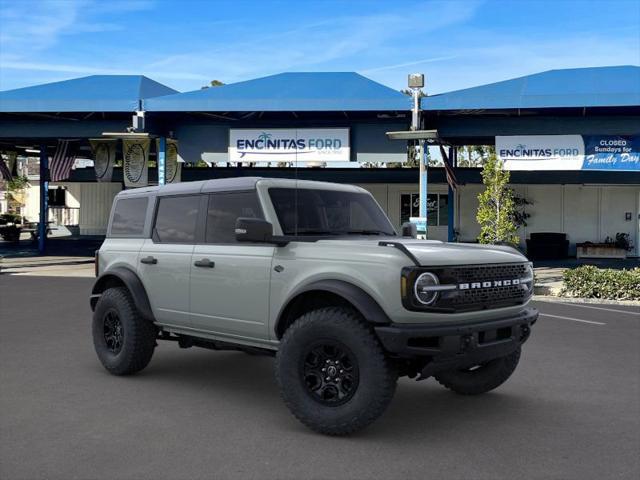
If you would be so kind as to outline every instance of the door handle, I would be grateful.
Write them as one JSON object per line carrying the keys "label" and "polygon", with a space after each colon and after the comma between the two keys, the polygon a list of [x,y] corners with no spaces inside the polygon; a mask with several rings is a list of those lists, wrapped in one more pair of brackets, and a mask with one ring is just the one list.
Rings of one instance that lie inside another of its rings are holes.
{"label": "door handle", "polygon": [[215,264],[216,263],[212,261],[207,258],[203,258],[205,259],[195,261],[193,266],[199,267],[214,268]]}
{"label": "door handle", "polygon": [[157,264],[158,262],[158,261],[155,257],[151,256],[148,256],[141,259],[140,262],[144,264]]}

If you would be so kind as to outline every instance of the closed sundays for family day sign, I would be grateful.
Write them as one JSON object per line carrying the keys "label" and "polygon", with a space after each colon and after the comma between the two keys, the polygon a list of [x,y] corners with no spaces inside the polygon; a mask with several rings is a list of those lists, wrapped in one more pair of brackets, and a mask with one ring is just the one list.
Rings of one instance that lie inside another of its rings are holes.
{"label": "closed sundays for family day sign", "polygon": [[229,162],[302,162],[319,161],[323,162],[342,161],[350,161],[349,128],[324,128],[322,129],[230,129],[229,156]]}
{"label": "closed sundays for family day sign", "polygon": [[505,169],[512,170],[607,170],[640,171],[640,136],[629,136],[593,135],[589,136],[573,135],[542,135],[538,136],[496,136],[496,152],[499,158],[504,161]]}

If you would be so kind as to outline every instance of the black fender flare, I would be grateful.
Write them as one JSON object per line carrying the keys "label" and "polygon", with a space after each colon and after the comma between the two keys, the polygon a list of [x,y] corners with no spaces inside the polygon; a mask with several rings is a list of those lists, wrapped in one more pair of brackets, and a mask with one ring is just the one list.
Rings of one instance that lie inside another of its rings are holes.
{"label": "black fender flare", "polygon": [[294,291],[288,298],[279,312],[274,330],[278,332],[285,313],[294,300],[302,294],[313,291],[322,291],[331,293],[341,297],[355,307],[362,315],[367,322],[383,325],[392,323],[391,320],[375,299],[361,288],[348,282],[340,280],[320,280],[306,285]]}
{"label": "black fender flare", "polygon": [[116,267],[103,273],[96,281],[93,286],[90,301],[92,311],[95,310],[95,306],[101,294],[106,290],[113,280],[123,284],[129,291],[140,314],[146,319],[151,321],[155,321],[147,294],[142,282],[136,273],[131,269],[124,267]]}

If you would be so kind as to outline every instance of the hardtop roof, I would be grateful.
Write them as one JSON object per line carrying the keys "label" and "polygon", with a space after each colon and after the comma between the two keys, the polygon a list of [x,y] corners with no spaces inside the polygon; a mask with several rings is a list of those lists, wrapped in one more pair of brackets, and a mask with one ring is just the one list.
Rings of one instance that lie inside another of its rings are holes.
{"label": "hardtop roof", "polygon": [[269,187],[292,188],[323,188],[335,190],[366,191],[361,188],[356,186],[327,182],[291,179],[262,177],[235,177],[189,182],[184,182],[162,186],[143,187],[121,191],[117,197],[143,196],[148,195],[162,196],[233,191],[243,191],[255,189],[258,183],[263,182]]}

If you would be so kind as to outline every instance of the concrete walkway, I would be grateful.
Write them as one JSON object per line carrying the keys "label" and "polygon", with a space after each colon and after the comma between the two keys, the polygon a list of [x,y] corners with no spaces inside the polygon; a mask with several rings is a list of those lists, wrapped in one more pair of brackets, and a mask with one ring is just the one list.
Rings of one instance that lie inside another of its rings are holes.
{"label": "concrete walkway", "polygon": [[554,296],[558,296],[563,286],[563,273],[566,267],[534,267],[535,278],[534,293],[537,295]]}
{"label": "concrete walkway", "polygon": [[85,257],[59,256],[44,256],[36,257],[0,258],[0,273],[4,274],[25,275],[52,276],[75,277],[81,277],[94,276],[94,259]]}

